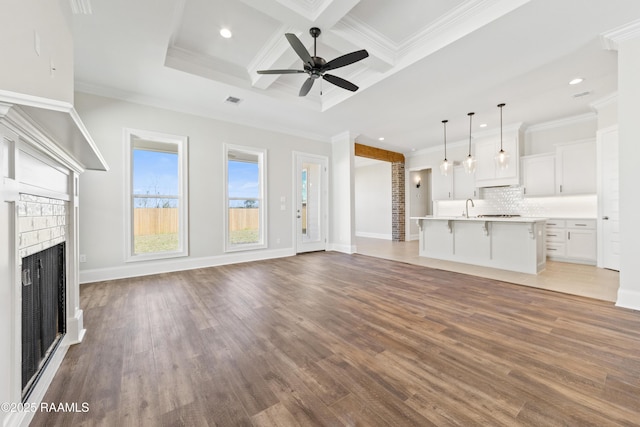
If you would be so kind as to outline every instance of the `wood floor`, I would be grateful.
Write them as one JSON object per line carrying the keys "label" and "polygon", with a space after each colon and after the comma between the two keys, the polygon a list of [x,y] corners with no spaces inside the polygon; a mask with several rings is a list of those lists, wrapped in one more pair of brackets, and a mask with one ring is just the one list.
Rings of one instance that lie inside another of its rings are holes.
{"label": "wood floor", "polygon": [[37,413],[31,426],[431,426],[517,426],[583,426],[638,425],[640,421],[640,312],[615,307],[611,303],[366,256],[319,252],[281,259],[83,285],[80,292],[87,333],[84,343],[71,347],[43,401],[90,404],[88,413]]}
{"label": "wood floor", "polygon": [[546,269],[538,274],[528,274],[456,262],[433,259],[419,256],[418,241],[395,242],[390,240],[357,237],[357,252],[361,254],[420,265],[450,271],[468,274],[544,289],[608,301],[616,302],[619,285],[619,272],[601,268],[595,266],[547,260]]}

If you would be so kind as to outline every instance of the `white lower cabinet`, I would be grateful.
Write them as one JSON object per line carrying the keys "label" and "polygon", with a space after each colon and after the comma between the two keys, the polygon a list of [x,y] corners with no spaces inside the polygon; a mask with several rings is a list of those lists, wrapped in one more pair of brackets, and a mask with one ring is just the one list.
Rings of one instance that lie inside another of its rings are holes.
{"label": "white lower cabinet", "polygon": [[546,228],[547,256],[551,259],[562,261],[596,265],[597,253],[597,246],[596,223],[596,219],[552,219],[547,221]]}

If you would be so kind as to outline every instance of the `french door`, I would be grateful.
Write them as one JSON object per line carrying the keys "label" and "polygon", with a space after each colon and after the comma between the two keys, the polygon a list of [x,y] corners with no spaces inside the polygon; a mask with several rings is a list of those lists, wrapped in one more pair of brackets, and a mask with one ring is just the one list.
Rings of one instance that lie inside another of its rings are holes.
{"label": "french door", "polygon": [[327,245],[328,211],[328,175],[327,170],[328,158],[301,153],[294,153],[296,168],[295,220],[296,232],[296,253],[325,250]]}

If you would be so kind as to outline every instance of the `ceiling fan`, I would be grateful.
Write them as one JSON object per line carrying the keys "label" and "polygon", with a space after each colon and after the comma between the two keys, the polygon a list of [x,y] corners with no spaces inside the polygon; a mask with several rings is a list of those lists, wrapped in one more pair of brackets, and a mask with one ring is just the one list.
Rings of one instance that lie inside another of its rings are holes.
{"label": "ceiling fan", "polygon": [[306,96],[312,87],[315,80],[321,77],[325,80],[344,89],[349,90],[354,92],[358,90],[358,86],[346,80],[331,74],[325,74],[326,71],[342,67],[359,61],[369,56],[368,52],[364,49],[346,54],[327,62],[323,58],[316,56],[316,45],[317,37],[322,33],[319,28],[313,27],[309,31],[314,40],[314,54],[312,57],[297,36],[291,33],[286,33],[285,36],[293,49],[304,63],[304,70],[287,69],[277,70],[260,70],[256,72],[259,74],[288,74],[307,73],[309,76],[300,89],[299,96]]}

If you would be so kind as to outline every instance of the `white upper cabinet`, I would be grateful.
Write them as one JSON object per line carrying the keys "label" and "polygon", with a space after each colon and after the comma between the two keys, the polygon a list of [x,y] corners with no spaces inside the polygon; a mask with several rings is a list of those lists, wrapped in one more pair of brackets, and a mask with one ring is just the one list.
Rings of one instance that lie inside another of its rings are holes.
{"label": "white upper cabinet", "polygon": [[447,176],[443,176],[438,169],[433,168],[432,177],[432,196],[433,200],[449,200],[453,199],[453,172],[451,171]]}
{"label": "white upper cabinet", "polygon": [[579,142],[560,145],[556,146],[556,194],[563,195],[586,194],[595,194],[597,189],[596,172],[596,142],[591,140],[584,142]]}
{"label": "white upper cabinet", "polygon": [[455,166],[453,170],[453,199],[464,200],[471,198],[475,198],[477,195],[477,191],[475,185],[475,178],[474,174],[466,173],[463,166]]}
{"label": "white upper cabinet", "polygon": [[524,196],[551,196],[555,195],[556,187],[556,178],[555,155],[552,153],[539,155],[527,156],[521,157],[521,173],[523,190]]}
{"label": "white upper cabinet", "polygon": [[509,157],[507,167],[502,170],[497,164],[495,159],[500,149],[500,137],[483,138],[475,143],[475,153],[477,161],[477,166],[475,174],[475,187],[486,187],[512,185],[519,185],[519,161],[520,152],[521,138],[518,131],[511,131],[503,135],[503,148],[507,153]]}
{"label": "white upper cabinet", "polygon": [[477,190],[475,186],[475,179],[474,174],[467,174],[464,170],[464,166],[454,166],[447,176],[443,176],[439,171],[432,173],[432,188],[433,200],[465,200],[469,198],[477,197]]}

